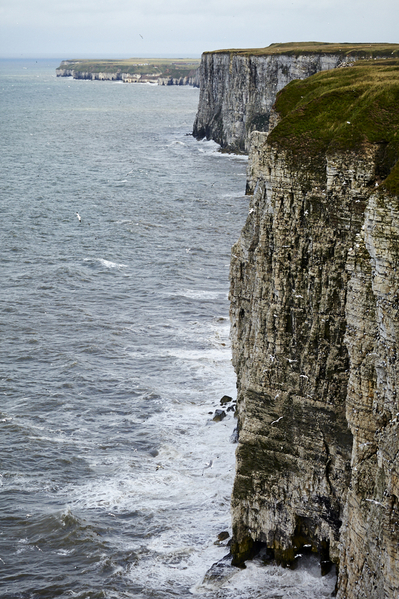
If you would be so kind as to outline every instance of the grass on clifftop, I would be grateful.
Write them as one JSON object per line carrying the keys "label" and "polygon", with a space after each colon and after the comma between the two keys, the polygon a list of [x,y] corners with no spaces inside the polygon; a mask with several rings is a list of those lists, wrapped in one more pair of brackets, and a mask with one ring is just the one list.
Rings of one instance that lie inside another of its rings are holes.
{"label": "grass on clifftop", "polygon": [[296,80],[287,85],[277,96],[275,107],[282,119],[275,129],[269,135],[268,141],[290,151],[294,158],[305,156],[311,158],[327,151],[350,151],[359,152],[368,143],[379,144],[378,170],[377,175],[387,190],[399,196],[399,60],[356,61],[352,66],[319,73],[305,80]]}
{"label": "grass on clifftop", "polygon": [[313,54],[341,54],[344,56],[351,56],[368,59],[376,57],[399,58],[399,44],[385,43],[334,43],[312,42],[291,42],[289,43],[276,43],[264,48],[236,49],[229,49],[219,50],[212,52],[204,52],[208,54],[227,53],[242,56],[252,56],[283,55],[293,56]]}

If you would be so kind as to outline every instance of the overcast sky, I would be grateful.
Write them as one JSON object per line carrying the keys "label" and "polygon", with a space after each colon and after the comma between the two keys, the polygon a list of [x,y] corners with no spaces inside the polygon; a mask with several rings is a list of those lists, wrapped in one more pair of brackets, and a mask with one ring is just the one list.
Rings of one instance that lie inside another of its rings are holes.
{"label": "overcast sky", "polygon": [[399,42],[399,0],[123,0],[0,0],[0,56],[74,58],[79,57],[200,56],[203,51],[225,48],[264,47],[274,42],[299,41],[356,42]]}

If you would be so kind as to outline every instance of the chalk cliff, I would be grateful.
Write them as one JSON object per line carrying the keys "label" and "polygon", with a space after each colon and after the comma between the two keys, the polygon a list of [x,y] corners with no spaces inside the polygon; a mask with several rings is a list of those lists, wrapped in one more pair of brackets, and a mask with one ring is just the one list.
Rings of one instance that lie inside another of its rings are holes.
{"label": "chalk cliff", "polygon": [[[233,359],[238,385],[237,413],[239,435],[235,483],[232,498],[233,536],[233,563],[240,565],[264,545],[279,563],[294,563],[298,554],[309,551],[318,552],[324,571],[334,564],[338,567],[338,599],[393,599],[399,597],[399,456],[398,427],[399,411],[397,354],[399,341],[399,61],[358,62],[349,68],[320,73],[304,81],[291,82],[277,97],[269,133],[254,133],[251,166],[255,187],[246,224],[232,251],[230,291]],[[232,56],[227,64],[235,66]]]}
{"label": "chalk cliff", "polygon": [[194,87],[199,87],[199,75],[195,75],[192,77],[150,77],[134,78],[128,73],[93,73],[89,71],[75,71],[72,69],[56,69],[57,77],[73,77],[73,79],[88,79],[91,81],[122,81],[125,83],[152,83],[158,85],[191,85]]}
{"label": "chalk cliff", "polygon": [[199,59],[147,59],[133,58],[131,59],[102,59],[94,60],[86,59],[64,60],[56,70],[57,77],[72,77],[76,79],[83,79],[105,81],[121,81],[127,83],[149,83],[161,85],[188,85],[199,87]]}
{"label": "chalk cliff", "polygon": [[200,97],[198,110],[193,129],[193,135],[199,139],[205,138],[214,140],[223,148],[231,151],[248,153],[250,144],[249,140],[252,130],[268,132],[270,111],[278,92],[294,79],[304,79],[320,71],[349,65],[361,58],[388,56],[392,57],[392,52],[398,54],[398,46],[394,44],[338,44],[298,43],[296,44],[274,44],[264,49],[234,50],[221,50],[214,52],[205,52],[202,56],[200,71]]}
{"label": "chalk cliff", "polygon": [[145,77],[132,77],[130,73],[116,72],[108,73],[104,72],[79,71],[72,69],[66,69],[58,68],[56,72],[57,77],[71,77],[75,79],[106,81],[120,81],[128,83],[151,83],[164,86],[175,85],[190,85],[194,87],[199,87],[199,73],[192,76],[176,77],[155,77],[151,76]]}

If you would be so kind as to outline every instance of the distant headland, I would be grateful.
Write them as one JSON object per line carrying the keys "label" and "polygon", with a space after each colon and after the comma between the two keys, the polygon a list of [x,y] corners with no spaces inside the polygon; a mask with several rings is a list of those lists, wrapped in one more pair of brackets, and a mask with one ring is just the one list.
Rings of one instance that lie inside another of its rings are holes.
{"label": "distant headland", "polygon": [[130,58],[132,59],[116,60],[107,59],[101,60],[64,60],[56,70],[57,77],[71,77],[78,79],[109,81],[121,81],[127,83],[142,83],[164,85],[191,85],[199,88],[199,73],[200,59],[184,58],[175,59],[139,58]]}

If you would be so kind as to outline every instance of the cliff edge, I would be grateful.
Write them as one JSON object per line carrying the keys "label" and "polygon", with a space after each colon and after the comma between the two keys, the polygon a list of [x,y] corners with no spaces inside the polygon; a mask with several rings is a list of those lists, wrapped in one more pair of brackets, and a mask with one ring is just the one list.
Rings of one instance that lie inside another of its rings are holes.
{"label": "cliff edge", "polygon": [[[291,565],[304,551],[319,553],[323,571],[335,564],[338,569],[338,599],[393,599],[399,597],[399,453],[398,430],[399,408],[399,368],[397,360],[399,331],[399,60],[356,61],[350,68],[330,70],[290,84],[276,97],[269,134],[254,133],[253,174],[256,184],[246,224],[232,251],[230,291],[233,359],[238,385],[237,415],[239,435],[235,483],[232,498],[233,536],[233,564],[240,565],[264,545],[273,559]],[[235,69],[235,57],[221,53],[217,59],[209,57],[209,66],[221,59],[224,73]],[[242,89],[235,106],[246,106]],[[215,90],[221,80],[216,75]]]}
{"label": "cliff edge", "polygon": [[248,153],[250,145],[250,135],[253,130],[267,132],[269,128],[270,111],[275,101],[277,93],[294,79],[304,79],[320,71],[349,65],[360,59],[367,59],[379,57],[399,57],[399,44],[341,44],[305,42],[299,43],[271,44],[268,48],[239,50],[220,50],[213,52],[205,52],[202,56],[200,70],[200,94],[199,105],[193,129],[193,135],[198,139],[206,138],[214,140],[224,149],[235,152]]}

